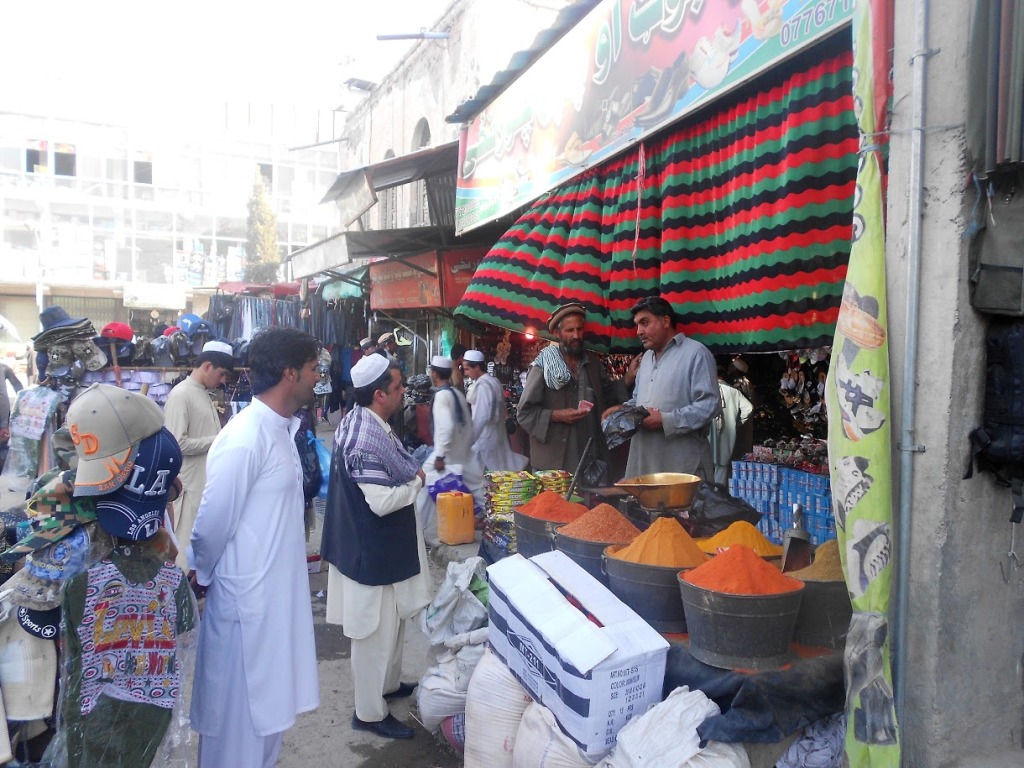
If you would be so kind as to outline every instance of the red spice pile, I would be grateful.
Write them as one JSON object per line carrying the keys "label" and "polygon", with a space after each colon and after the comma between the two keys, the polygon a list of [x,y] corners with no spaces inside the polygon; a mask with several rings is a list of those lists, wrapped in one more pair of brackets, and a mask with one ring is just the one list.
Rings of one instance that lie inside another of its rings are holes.
{"label": "red spice pile", "polygon": [[586,541],[614,544],[619,543],[625,544],[630,542],[641,533],[625,516],[612,506],[606,503],[602,503],[572,522],[558,529],[558,534]]}
{"label": "red spice pile", "polygon": [[735,544],[720,553],[704,564],[683,574],[682,578],[689,583],[713,591],[737,595],[763,595],[778,594],[797,590],[803,587],[802,582],[784,575],[775,567],[768,563],[747,546]]}
{"label": "red spice pile", "polygon": [[572,522],[587,512],[587,508],[581,504],[567,501],[564,497],[554,491],[543,491],[528,502],[518,508],[519,512],[525,515],[550,522]]}

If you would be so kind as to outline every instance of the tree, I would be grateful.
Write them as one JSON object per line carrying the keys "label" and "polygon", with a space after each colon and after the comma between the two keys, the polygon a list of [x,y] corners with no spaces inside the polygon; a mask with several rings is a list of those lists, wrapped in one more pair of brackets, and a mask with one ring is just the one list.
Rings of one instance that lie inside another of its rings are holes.
{"label": "tree", "polygon": [[247,232],[247,241],[244,276],[245,281],[260,283],[276,283],[280,257],[278,247],[276,215],[270,205],[266,189],[261,175],[257,173],[252,193],[248,203]]}

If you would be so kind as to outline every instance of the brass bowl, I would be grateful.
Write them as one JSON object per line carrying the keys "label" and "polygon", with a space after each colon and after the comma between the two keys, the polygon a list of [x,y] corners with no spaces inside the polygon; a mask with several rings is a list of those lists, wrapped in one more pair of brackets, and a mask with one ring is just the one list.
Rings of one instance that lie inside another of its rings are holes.
{"label": "brass bowl", "polygon": [[691,505],[702,481],[700,477],[695,474],[662,472],[626,478],[614,484],[636,497],[642,506],[651,509],[656,509],[662,505],[667,509],[687,507]]}

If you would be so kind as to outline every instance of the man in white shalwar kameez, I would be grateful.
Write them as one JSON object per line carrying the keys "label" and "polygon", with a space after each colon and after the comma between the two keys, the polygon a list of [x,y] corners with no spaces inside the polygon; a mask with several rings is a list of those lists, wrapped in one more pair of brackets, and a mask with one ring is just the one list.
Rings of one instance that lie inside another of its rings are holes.
{"label": "man in white shalwar kameez", "polygon": [[164,406],[165,424],[177,440],[183,455],[183,462],[179,476],[183,486],[182,494],[174,504],[174,534],[181,547],[175,562],[184,569],[188,570],[186,551],[206,482],[206,464],[209,451],[221,428],[220,417],[209,391],[219,389],[233,370],[232,348],[227,343],[213,340],[204,345],[191,374],[172,389]]}
{"label": "man in white shalwar kameez", "polygon": [[472,412],[474,442],[472,448],[485,471],[515,471],[524,469],[527,458],[512,451],[505,426],[507,415],[502,384],[498,379],[487,374],[484,354],[477,350],[469,350],[464,353],[463,364],[465,375],[473,381],[467,396]]}
{"label": "man in white shalwar kameez", "polygon": [[[486,507],[482,464],[473,449],[473,426],[471,413],[465,395],[451,384],[453,361],[449,358],[437,355],[432,358],[429,373],[435,389],[431,408],[433,448],[423,464],[428,487],[450,472],[460,474],[464,485],[474,497],[474,507],[479,512]],[[438,543],[436,503],[426,488],[416,499],[416,510],[427,539],[433,545]]]}
{"label": "man in white shalwar kameez", "polygon": [[397,720],[389,711],[387,700],[411,695],[416,685],[400,681],[406,621],[431,601],[431,585],[423,536],[413,503],[423,485],[424,473],[410,453],[402,446],[388,424],[388,418],[402,407],[405,388],[399,367],[382,356],[371,355],[359,361],[351,370],[356,407],[347,414],[337,429],[323,529],[321,555],[329,564],[327,622],[342,624],[345,635],[351,639],[351,663],[356,703],[350,727],[386,738],[404,739],[414,737],[413,729]]}
{"label": "man in white shalwar kameez", "polygon": [[206,600],[200,633],[191,711],[192,726],[200,735],[199,768],[269,768],[276,764],[285,731],[293,725],[297,715],[319,705],[318,676],[309,588],[303,515],[302,472],[293,436],[301,423],[293,415],[298,408],[312,402],[318,377],[318,341],[295,328],[277,327],[257,333],[250,344],[249,357],[253,402],[228,423],[210,448],[206,486],[191,536],[190,579]]}

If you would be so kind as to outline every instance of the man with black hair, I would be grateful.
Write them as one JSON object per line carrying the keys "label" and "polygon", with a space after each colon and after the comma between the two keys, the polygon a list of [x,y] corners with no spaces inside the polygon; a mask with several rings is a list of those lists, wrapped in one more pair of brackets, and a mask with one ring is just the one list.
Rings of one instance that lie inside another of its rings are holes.
{"label": "man with black hair", "polygon": [[205,344],[190,375],[174,387],[168,396],[164,409],[166,426],[178,442],[184,457],[180,475],[184,490],[174,505],[174,535],[180,546],[176,561],[183,570],[189,570],[185,548],[189,540],[206,482],[206,465],[208,452],[221,429],[220,415],[211,398],[211,391],[221,387],[233,371],[234,363],[231,346],[227,342],[215,340]]}
{"label": "man with black hair", "polygon": [[414,731],[390,714],[386,700],[411,696],[416,684],[400,682],[405,622],[431,601],[431,588],[424,541],[413,504],[424,483],[424,472],[391,430],[387,420],[402,407],[405,389],[399,367],[378,355],[369,355],[352,367],[355,407],[344,417],[336,432],[321,552],[328,565],[327,622],[343,625],[345,635],[351,639],[351,663],[356,700],[350,726],[385,738],[412,739]]}
{"label": "man with black hair", "polygon": [[227,766],[275,766],[286,730],[294,724],[297,715],[319,705],[318,681],[303,520],[302,470],[293,438],[300,424],[294,412],[314,400],[314,386],[318,381],[319,344],[312,336],[292,327],[276,327],[257,332],[250,344],[248,358],[253,401],[227,424],[211,446],[207,466],[207,482],[191,537],[189,561],[195,572],[189,574],[198,594],[207,596],[201,625],[191,711],[192,727],[200,733],[199,768]]}
{"label": "man with black hair", "polygon": [[452,346],[451,353],[452,367],[451,384],[462,392],[466,392],[465,379],[465,372],[463,366],[464,360],[464,356],[467,350],[466,346],[460,343],[457,343]]}
{"label": "man with black hair", "polygon": [[714,479],[713,457],[708,437],[711,422],[721,411],[721,398],[718,386],[716,361],[704,344],[675,331],[676,315],[670,303],[661,297],[646,297],[630,309],[638,336],[645,349],[638,368],[633,396],[625,405],[642,405],[649,413],[631,440],[626,469],[626,477],[659,472],[678,472],[695,474],[706,480]]}

